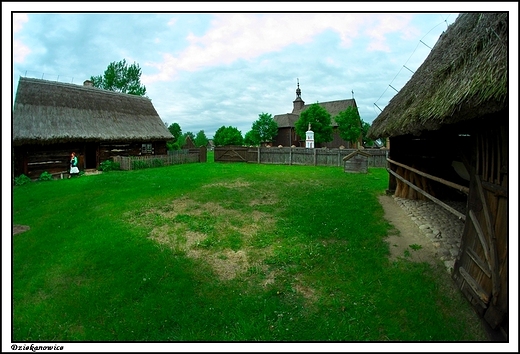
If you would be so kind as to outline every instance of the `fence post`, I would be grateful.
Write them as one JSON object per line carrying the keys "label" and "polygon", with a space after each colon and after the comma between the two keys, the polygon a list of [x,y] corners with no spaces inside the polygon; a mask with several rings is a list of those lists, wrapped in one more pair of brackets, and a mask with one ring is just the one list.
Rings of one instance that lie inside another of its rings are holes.
{"label": "fence post", "polygon": [[257,162],[259,165],[261,160],[260,155],[260,151],[261,147],[259,146],[258,145],[257,152],[258,150],[257,155]]}
{"label": "fence post", "polygon": [[199,149],[199,162],[207,162],[207,150],[206,146],[201,146]]}
{"label": "fence post", "polygon": [[289,155],[289,165],[292,165],[292,152],[293,148],[291,147],[290,146]]}
{"label": "fence post", "polygon": [[318,165],[317,164],[317,157],[316,150],[317,152],[316,148],[313,148],[314,152],[313,150],[314,154],[314,166]]}

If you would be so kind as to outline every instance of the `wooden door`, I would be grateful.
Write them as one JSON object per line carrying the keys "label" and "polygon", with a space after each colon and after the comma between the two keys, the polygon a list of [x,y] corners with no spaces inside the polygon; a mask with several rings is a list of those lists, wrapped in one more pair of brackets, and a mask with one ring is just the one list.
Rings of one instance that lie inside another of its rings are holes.
{"label": "wooden door", "polygon": [[456,283],[477,311],[494,329],[507,323],[508,303],[508,177],[507,129],[500,127],[476,134],[475,147],[475,155],[473,162],[465,226],[462,238],[461,247],[452,275]]}

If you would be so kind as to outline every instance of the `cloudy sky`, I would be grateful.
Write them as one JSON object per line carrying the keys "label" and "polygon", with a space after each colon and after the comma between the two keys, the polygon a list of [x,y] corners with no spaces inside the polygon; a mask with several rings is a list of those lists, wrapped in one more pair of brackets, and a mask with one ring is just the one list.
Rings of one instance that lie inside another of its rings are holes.
{"label": "cloudy sky", "polygon": [[[244,136],[260,113],[279,114],[291,112],[298,79],[303,98],[307,104],[355,98],[363,120],[371,123],[424,60],[442,33],[458,17],[457,7],[442,6],[449,12],[427,12],[433,9],[425,6],[423,12],[408,12],[421,6],[398,12],[367,12],[379,9],[374,3],[360,3],[362,12],[350,13],[344,11],[345,5],[323,5],[326,12],[287,12],[293,9],[306,10],[305,3],[264,7],[253,7],[247,12],[223,13],[212,3],[212,11],[196,12],[203,10],[192,4],[182,6],[174,3],[124,8],[134,13],[101,13],[115,10],[109,5],[82,6],[80,2],[71,8],[61,6],[53,13],[28,11],[49,11],[43,6],[36,7],[13,3],[12,30],[12,84],[13,100],[19,78],[23,76],[79,84],[92,76],[102,75],[109,64],[125,59],[129,64],[138,63],[142,71],[141,80],[160,117],[169,125],[175,122],[180,125],[183,132],[203,130],[209,138],[222,125],[237,127]],[[394,9],[385,4],[384,11]],[[161,12],[143,12],[153,11],[156,6]]]}

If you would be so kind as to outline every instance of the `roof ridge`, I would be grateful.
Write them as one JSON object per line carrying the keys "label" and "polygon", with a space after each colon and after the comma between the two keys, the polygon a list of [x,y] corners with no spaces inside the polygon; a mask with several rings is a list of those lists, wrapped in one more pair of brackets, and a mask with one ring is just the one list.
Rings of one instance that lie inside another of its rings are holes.
{"label": "roof ridge", "polygon": [[69,87],[73,89],[86,90],[92,92],[98,92],[103,94],[116,95],[125,95],[125,97],[135,97],[141,99],[145,99],[151,101],[148,97],[119,92],[112,91],[92,86],[87,86],[78,84],[61,82],[59,81],[54,81],[42,79],[24,77],[20,77],[19,82],[26,81],[44,84],[48,85]]}

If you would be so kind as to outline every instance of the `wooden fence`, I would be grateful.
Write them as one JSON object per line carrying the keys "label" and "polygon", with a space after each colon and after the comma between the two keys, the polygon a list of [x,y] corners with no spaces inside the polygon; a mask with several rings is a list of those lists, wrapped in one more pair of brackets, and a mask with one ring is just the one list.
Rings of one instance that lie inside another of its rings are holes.
{"label": "wooden fence", "polygon": [[168,165],[179,164],[202,162],[206,162],[206,147],[201,148],[169,151],[167,155],[157,155],[135,156],[114,156],[113,161],[120,164],[120,170],[132,170],[144,168],[157,167]]}
{"label": "wooden fence", "polygon": [[[265,147],[252,148],[235,146],[226,146],[222,147],[215,147],[215,162],[245,162],[265,164],[305,165],[326,166],[335,166],[342,167],[344,164],[343,158],[357,150],[353,149],[329,149],[319,148],[311,149],[299,147],[289,148],[291,147],[273,147],[269,148]],[[368,166],[373,167],[387,167],[386,159],[388,150],[384,149],[364,149],[363,151],[369,154],[368,162]]]}

